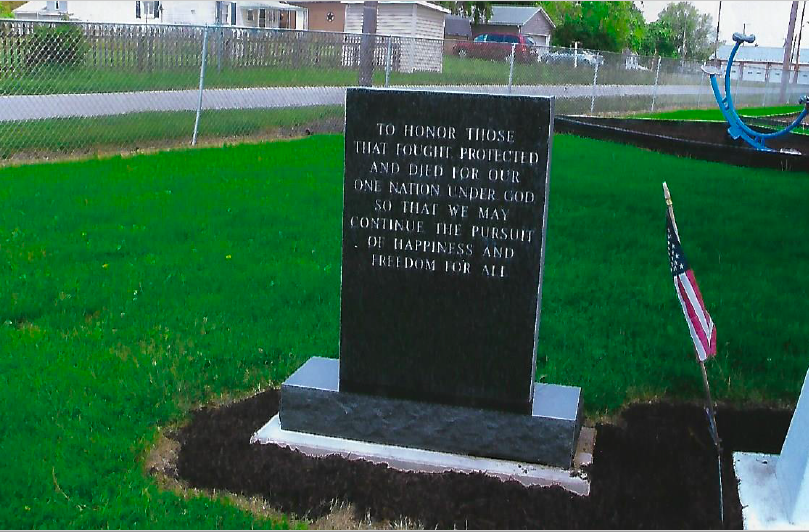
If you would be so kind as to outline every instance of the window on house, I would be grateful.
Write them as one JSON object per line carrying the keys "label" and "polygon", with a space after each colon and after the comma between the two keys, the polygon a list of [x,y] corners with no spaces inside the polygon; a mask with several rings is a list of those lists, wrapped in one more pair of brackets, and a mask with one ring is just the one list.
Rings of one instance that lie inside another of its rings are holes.
{"label": "window on house", "polygon": [[250,21],[254,21],[254,11],[252,10],[248,10],[247,13],[247,20]]}
{"label": "window on house", "polygon": [[149,17],[154,18],[155,10],[154,11],[154,6],[155,2],[147,1],[143,3],[143,7],[142,5],[143,13],[146,17]]}

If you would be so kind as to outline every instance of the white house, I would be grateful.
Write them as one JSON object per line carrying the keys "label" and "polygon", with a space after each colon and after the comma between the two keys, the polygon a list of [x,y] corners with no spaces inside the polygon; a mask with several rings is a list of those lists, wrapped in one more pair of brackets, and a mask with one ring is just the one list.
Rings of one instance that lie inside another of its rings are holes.
{"label": "white house", "polygon": [[176,24],[203,25],[208,24],[220,24],[243,27],[307,29],[308,16],[306,8],[292,5],[279,1],[232,2],[215,1],[106,1],[69,0],[71,1],[33,1],[27,2],[13,11],[16,18],[24,20],[71,20],[89,22],[117,23]]}
{"label": "white house", "polygon": [[[377,5],[377,34],[400,37],[400,58],[399,71],[412,72],[416,70],[429,71],[442,71],[443,56],[444,20],[449,10],[427,1],[380,1]],[[345,0],[345,33],[362,33],[362,27],[364,3],[362,0]]]}

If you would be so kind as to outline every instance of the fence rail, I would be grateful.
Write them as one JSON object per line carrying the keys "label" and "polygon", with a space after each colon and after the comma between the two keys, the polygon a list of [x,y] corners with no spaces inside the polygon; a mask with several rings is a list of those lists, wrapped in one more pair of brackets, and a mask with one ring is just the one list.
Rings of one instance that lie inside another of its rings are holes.
{"label": "fence rail", "polygon": [[[716,105],[701,64],[665,58],[551,47],[530,47],[507,43],[480,43],[391,36],[218,26],[146,25],[0,20],[0,158],[47,152],[74,153],[106,147],[126,149],[143,145],[190,142],[197,121],[199,138],[232,138],[263,137],[280,128],[293,128],[320,121],[340,121],[345,87],[361,83],[382,87],[406,87],[492,93],[556,95],[559,114],[623,114],[681,108],[712,107]],[[774,105],[780,103],[780,79],[771,72],[759,72],[749,64],[731,74],[737,105]],[[795,102],[809,82],[809,76],[795,74],[788,87],[787,101]],[[360,73],[365,46],[371,59],[370,72]]]}

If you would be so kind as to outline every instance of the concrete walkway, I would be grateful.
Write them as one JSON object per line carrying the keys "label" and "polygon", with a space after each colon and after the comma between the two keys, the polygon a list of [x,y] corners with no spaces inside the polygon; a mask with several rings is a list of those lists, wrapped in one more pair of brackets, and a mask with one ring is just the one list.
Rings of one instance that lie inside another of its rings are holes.
{"label": "concrete walkway", "polygon": [[[177,90],[173,91],[149,91],[104,93],[0,96],[0,122],[59,118],[108,116],[143,112],[196,111],[199,95],[198,90]],[[342,105],[345,98],[345,87],[286,87],[230,89],[206,89],[203,94],[203,109],[256,109],[301,107],[321,105]],[[511,94],[530,95],[552,95],[558,98],[591,98],[594,90],[593,85],[518,85],[512,87]],[[649,85],[596,85],[595,90],[596,99],[606,97],[652,97],[656,87]],[[395,87],[391,88],[439,90],[477,93],[508,94],[508,87],[504,85],[423,85]],[[712,96],[707,86],[683,85],[657,86],[657,96],[697,95],[702,93],[707,102]],[[734,88],[734,94],[763,94],[764,88]]]}

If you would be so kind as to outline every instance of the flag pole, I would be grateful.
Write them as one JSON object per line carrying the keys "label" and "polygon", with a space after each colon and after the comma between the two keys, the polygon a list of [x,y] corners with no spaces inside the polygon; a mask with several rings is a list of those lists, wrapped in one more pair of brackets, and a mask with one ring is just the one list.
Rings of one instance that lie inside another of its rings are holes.
{"label": "flag pole", "polygon": [[[722,482],[722,447],[716,423],[715,411],[704,361],[698,356],[696,356],[700,366],[703,384],[706,400],[705,412],[708,419],[710,434],[714,444],[717,455],[719,490],[719,498],[720,518],[723,524],[724,522],[723,483]],[[679,234],[673,210],[673,203],[666,181],[662,185],[665,200],[670,218],[674,229],[675,235],[679,241]]]}

